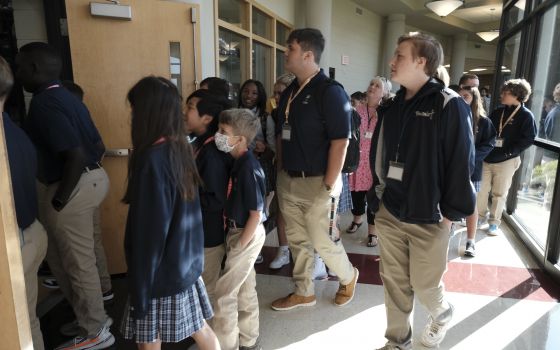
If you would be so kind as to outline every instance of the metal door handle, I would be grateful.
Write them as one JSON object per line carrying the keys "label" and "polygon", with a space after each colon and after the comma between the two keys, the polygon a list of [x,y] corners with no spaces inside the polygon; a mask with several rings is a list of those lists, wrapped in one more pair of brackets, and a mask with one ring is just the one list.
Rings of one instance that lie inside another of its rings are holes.
{"label": "metal door handle", "polygon": [[130,153],[129,149],[107,149],[105,152],[105,156],[108,157],[128,157],[129,153]]}

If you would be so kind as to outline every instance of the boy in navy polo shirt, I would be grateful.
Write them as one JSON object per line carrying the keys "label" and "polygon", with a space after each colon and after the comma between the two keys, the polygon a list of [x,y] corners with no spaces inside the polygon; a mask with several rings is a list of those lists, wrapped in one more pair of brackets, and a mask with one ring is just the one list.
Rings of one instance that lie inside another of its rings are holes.
{"label": "boy in navy polo shirt", "polygon": [[257,296],[254,264],[265,240],[265,230],[262,224],[265,219],[264,211],[266,191],[264,171],[252,152],[248,152],[248,146],[254,138],[260,126],[259,119],[246,109],[234,109],[221,112],[219,129],[215,136],[215,142],[218,149],[232,155],[235,160],[231,174],[231,190],[226,203],[225,212],[229,230],[226,239],[226,247],[227,257],[223,274],[217,282],[215,291],[216,301],[213,327],[223,350],[246,349],[261,349],[258,343],[259,329],[259,308]]}
{"label": "boy in navy polo shirt", "polygon": [[204,232],[204,269],[202,275],[211,304],[215,305],[215,297],[214,292],[216,283],[220,276],[222,262],[225,255],[225,237],[226,233],[223,220],[229,180],[233,159],[230,155],[218,150],[214,141],[214,135],[218,129],[219,114],[225,109],[229,108],[229,101],[207,90],[199,89],[192,93],[187,99],[186,110],[184,114],[184,125],[187,131],[194,140],[191,144],[195,154],[197,169],[203,183],[199,190],[202,214],[202,221]]}

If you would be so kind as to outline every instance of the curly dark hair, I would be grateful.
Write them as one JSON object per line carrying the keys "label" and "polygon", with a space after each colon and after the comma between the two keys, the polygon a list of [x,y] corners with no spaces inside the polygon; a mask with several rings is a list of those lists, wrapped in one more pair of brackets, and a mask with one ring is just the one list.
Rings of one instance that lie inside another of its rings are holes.
{"label": "curly dark hair", "polygon": [[523,103],[527,102],[532,92],[530,83],[525,80],[526,79],[520,78],[522,79],[511,79],[506,81],[502,87],[500,92],[508,92],[515,97],[519,101]]}

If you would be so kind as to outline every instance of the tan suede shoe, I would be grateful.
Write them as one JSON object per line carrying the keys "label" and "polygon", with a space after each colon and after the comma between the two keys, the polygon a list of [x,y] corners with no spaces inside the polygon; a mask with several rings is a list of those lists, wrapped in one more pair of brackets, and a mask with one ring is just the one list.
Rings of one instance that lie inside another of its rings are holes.
{"label": "tan suede shoe", "polygon": [[284,311],[294,309],[300,307],[305,307],[312,306],[316,304],[316,299],[314,295],[310,296],[302,296],[292,293],[286,297],[278,299],[273,302],[271,306],[273,310],[280,311]]}
{"label": "tan suede shoe", "polygon": [[355,288],[358,279],[359,273],[358,269],[354,267],[354,278],[350,283],[346,285],[340,284],[339,288],[336,294],[334,302],[336,306],[343,306],[349,303],[353,299],[355,292]]}

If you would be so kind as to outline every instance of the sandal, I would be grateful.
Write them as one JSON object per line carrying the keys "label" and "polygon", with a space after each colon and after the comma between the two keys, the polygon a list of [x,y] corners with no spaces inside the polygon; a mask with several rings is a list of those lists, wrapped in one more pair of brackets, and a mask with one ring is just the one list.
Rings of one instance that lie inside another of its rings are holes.
{"label": "sandal", "polygon": [[346,231],[348,233],[354,233],[362,226],[363,222],[357,223],[352,221],[351,225],[350,225]]}
{"label": "sandal", "polygon": [[378,240],[377,235],[369,234],[368,235],[368,239],[367,246],[370,247],[374,247],[378,245]]}

